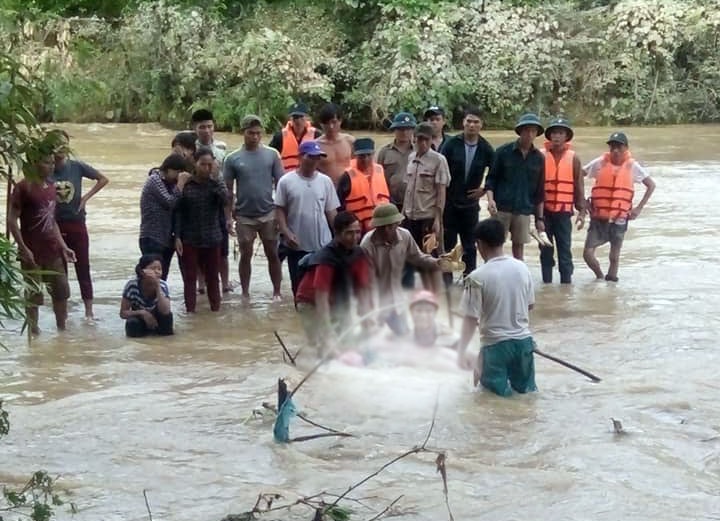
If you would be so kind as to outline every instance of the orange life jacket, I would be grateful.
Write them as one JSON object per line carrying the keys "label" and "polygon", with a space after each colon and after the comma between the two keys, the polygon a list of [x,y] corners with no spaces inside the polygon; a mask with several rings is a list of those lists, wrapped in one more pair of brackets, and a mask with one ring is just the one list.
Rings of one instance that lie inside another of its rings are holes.
{"label": "orange life jacket", "polygon": [[307,121],[305,131],[299,143],[294,133],[291,120],[290,120],[282,130],[282,147],[281,158],[283,167],[285,172],[296,170],[299,165],[299,144],[306,141],[315,140],[316,129]]}
{"label": "orange life jacket", "polygon": [[633,159],[628,151],[621,166],[612,165],[609,152],[604,154],[601,166],[591,193],[591,216],[596,219],[607,220],[613,220],[626,219],[632,207],[634,192],[633,175],[632,171]]}
{"label": "orange life jacket", "polygon": [[573,209],[574,195],[574,161],[575,155],[574,151],[570,149],[570,145],[566,143],[559,162],[556,160],[555,156],[551,150],[551,142],[545,142],[545,198],[544,207],[547,212],[568,212],[572,213]]}
{"label": "orange life jacket", "polygon": [[346,211],[354,213],[360,222],[363,234],[371,229],[371,221],[373,212],[376,206],[390,202],[390,196],[385,178],[383,166],[373,162],[373,173],[369,176],[362,172],[358,169],[356,159],[352,159],[350,168],[348,172],[350,177],[351,185],[350,192],[346,198],[345,203]]}

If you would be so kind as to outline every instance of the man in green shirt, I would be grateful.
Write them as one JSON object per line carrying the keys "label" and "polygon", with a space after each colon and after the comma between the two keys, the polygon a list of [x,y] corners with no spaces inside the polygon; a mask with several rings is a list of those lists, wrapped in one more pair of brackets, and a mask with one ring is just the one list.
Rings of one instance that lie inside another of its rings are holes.
{"label": "man in green shirt", "polygon": [[533,144],[536,137],[545,131],[537,115],[528,113],[520,117],[514,129],[519,138],[496,149],[494,161],[485,183],[489,213],[504,224],[506,232],[510,232],[512,243],[512,255],[519,260],[524,260],[524,244],[530,242],[530,215],[535,215],[535,225],[538,232],[544,232],[543,209],[544,204],[545,157]]}

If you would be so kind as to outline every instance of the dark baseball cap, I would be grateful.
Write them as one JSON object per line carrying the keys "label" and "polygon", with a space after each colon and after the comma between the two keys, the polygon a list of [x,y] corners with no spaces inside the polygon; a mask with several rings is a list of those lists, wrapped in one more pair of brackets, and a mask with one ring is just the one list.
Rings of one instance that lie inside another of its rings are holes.
{"label": "dark baseball cap", "polygon": [[291,105],[288,110],[289,116],[306,116],[308,113],[308,109],[307,105],[301,102],[296,102]]}
{"label": "dark baseball cap", "polygon": [[424,118],[426,119],[434,115],[440,115],[444,117],[445,116],[445,112],[443,108],[439,106],[433,105],[435,106],[431,106],[425,110],[424,114]]}
{"label": "dark baseball cap", "polygon": [[613,132],[608,139],[607,144],[615,143],[619,143],[629,147],[629,142],[627,137],[625,133],[621,132]]}
{"label": "dark baseball cap", "polygon": [[373,154],[375,149],[375,144],[373,140],[369,138],[359,138],[354,141],[353,146],[353,154],[356,155]]}

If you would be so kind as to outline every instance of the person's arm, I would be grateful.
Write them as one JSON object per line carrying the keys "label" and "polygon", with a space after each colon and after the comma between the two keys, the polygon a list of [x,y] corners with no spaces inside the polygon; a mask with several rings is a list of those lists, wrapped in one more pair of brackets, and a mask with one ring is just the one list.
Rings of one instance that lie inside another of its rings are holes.
{"label": "person's arm", "polygon": [[422,252],[416,242],[411,237],[411,240],[407,241],[406,260],[407,263],[412,265],[421,270],[433,271],[439,268],[438,264],[439,259],[435,258],[428,254]]}
{"label": "person's arm", "polygon": [[337,209],[333,209],[325,212],[325,215],[329,226],[334,236],[334,220],[337,214]]}
{"label": "person's arm", "polygon": [[57,221],[53,220],[54,237],[60,246],[62,250],[62,254],[65,260],[72,263],[76,262],[76,256],[74,251],[68,247],[64,240]]}
{"label": "person's arm", "polygon": [[282,152],[282,144],[283,142],[282,131],[281,131],[274,134],[268,146],[276,150],[280,153]]}
{"label": "person's arm", "polygon": [[279,232],[283,235],[288,246],[293,249],[299,249],[299,243],[296,235],[289,228],[287,220],[287,212],[285,208],[276,204],[275,215]]}
{"label": "person's arm", "polygon": [[171,312],[171,303],[167,292],[167,288],[160,279],[158,279],[156,299],[157,299],[157,309],[160,314],[167,315]]}
{"label": "person's arm", "polygon": [[95,183],[89,191],[81,197],[78,209],[78,211],[82,211],[89,200],[109,183],[109,179],[104,175],[89,165],[80,162],[82,175],[87,178],[95,181]]}
{"label": "person's arm", "polygon": [[326,195],[325,214],[330,228],[334,236],[334,220],[337,214],[340,203],[332,180],[328,177],[326,180]]}
{"label": "person's arm", "polygon": [[540,166],[538,179],[534,194],[533,195],[533,200],[535,204],[535,227],[538,232],[545,232],[544,213],[545,187],[545,167],[544,156],[538,151],[535,152],[539,157]]}
{"label": "person's arm", "polygon": [[434,209],[434,217],[433,230],[436,234],[438,241],[438,248],[441,253],[444,253],[443,222],[443,217],[446,201],[446,193],[447,187],[450,181],[450,177],[448,165],[446,158],[441,155],[441,160],[438,166],[435,179],[436,199]]}
{"label": "person's arm", "polygon": [[18,221],[22,213],[22,196],[23,198],[22,188],[17,184],[12,192],[10,205],[8,212],[8,228],[18,247],[18,251],[21,258],[31,267],[36,267],[33,253],[25,243],[22,236]]}
{"label": "person's arm", "polygon": [[576,210],[582,213],[585,211],[585,202],[584,175],[580,158],[575,154],[573,161],[574,196],[574,203]]}
{"label": "person's arm", "polygon": [[488,210],[491,215],[495,215],[497,212],[497,205],[494,198],[497,183],[502,174],[502,160],[496,150],[493,161],[485,181],[485,187],[488,204]]}
{"label": "person's arm", "polygon": [[275,155],[273,162],[272,171],[273,183],[276,188],[277,184],[283,176],[285,172],[282,163],[281,157],[279,153]]}
{"label": "person's arm", "polygon": [[164,182],[159,175],[152,175],[148,177],[148,187],[149,193],[158,203],[163,209],[172,209],[177,202],[179,195],[176,193],[170,192]]}
{"label": "person's arm", "polygon": [[138,316],[142,317],[148,311],[144,310],[132,310],[130,301],[124,295],[121,300],[120,317],[123,319],[127,319],[134,316]]}
{"label": "person's arm", "polygon": [[181,196],[173,213],[173,233],[175,237],[175,249],[179,256],[182,256],[183,249],[182,246],[182,215],[184,211],[185,201],[184,197]]}
{"label": "person's arm", "polygon": [[339,210],[344,212],[346,204],[346,200],[350,193],[351,189],[351,181],[348,172],[344,172],[341,176],[338,181],[337,192],[339,203]]}
{"label": "person's arm", "polygon": [[650,177],[646,176],[642,181],[646,188],[645,192],[640,202],[637,206],[633,207],[630,214],[630,219],[636,219],[640,214],[652,195],[656,187],[654,180]]}

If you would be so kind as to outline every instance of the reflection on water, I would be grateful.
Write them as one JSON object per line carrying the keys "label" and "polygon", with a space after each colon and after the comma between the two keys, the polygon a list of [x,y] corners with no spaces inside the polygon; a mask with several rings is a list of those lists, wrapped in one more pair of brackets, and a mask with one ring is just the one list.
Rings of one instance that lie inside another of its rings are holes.
{"label": "reflection on water", "polygon": [[[633,153],[648,166],[659,187],[642,217],[631,225],[624,248],[619,284],[596,283],[581,261],[582,232],[575,235],[576,283],[571,287],[539,286],[532,322],[540,348],[590,369],[604,379],[597,385],[545,359],[536,359],[539,394],[506,400],[472,390],[467,376],[400,368],[361,370],[329,365],[313,377],[297,395],[298,405],[309,417],[358,436],[285,446],[273,444],[270,419],[246,420],[264,399],[273,401],[277,377],[301,375],[283,363],[272,331],[277,328],[294,349],[303,341],[291,304],[269,305],[271,290],[262,253],[254,264],[253,305],[245,308],[233,293],[218,314],[210,314],[202,298],[197,316],[186,316],[182,310],[180,277],[174,262],[170,281],[178,327],[174,338],[125,340],[119,315],[119,295],[137,260],[138,198],[149,167],[162,161],[173,134],[155,125],[69,125],[76,152],[111,177],[111,185],[89,203],[88,214],[98,325],[85,326],[75,281],[68,333],[55,334],[50,309],[40,310],[44,335],[29,349],[18,336],[4,336],[12,351],[0,355],[1,394],[11,412],[12,432],[2,443],[2,480],[19,481],[37,467],[59,475],[80,509],[77,520],[146,520],[142,489],[147,488],[156,519],[216,519],[251,508],[259,491],[278,491],[290,498],[326,490],[338,493],[425,437],[438,391],[439,410],[431,446],[447,449],[450,498],[456,519],[679,519],[711,519],[720,509],[716,483],[720,467],[719,385],[708,368],[717,365],[720,223],[714,198],[720,187],[719,127],[678,127],[628,130]],[[413,510],[402,519],[446,519],[441,484],[430,456],[405,459],[366,484],[358,493],[379,507],[403,493],[402,506]],[[603,152],[609,129],[578,129],[576,147],[584,162]],[[528,262],[539,284],[539,266],[535,248],[528,248]],[[628,434],[614,435],[610,418],[621,418]],[[310,426],[292,423],[293,436],[315,432]],[[491,132],[486,136],[496,146],[512,134]],[[232,146],[240,143],[239,135],[222,135]],[[373,517],[358,506],[359,519]]]}

